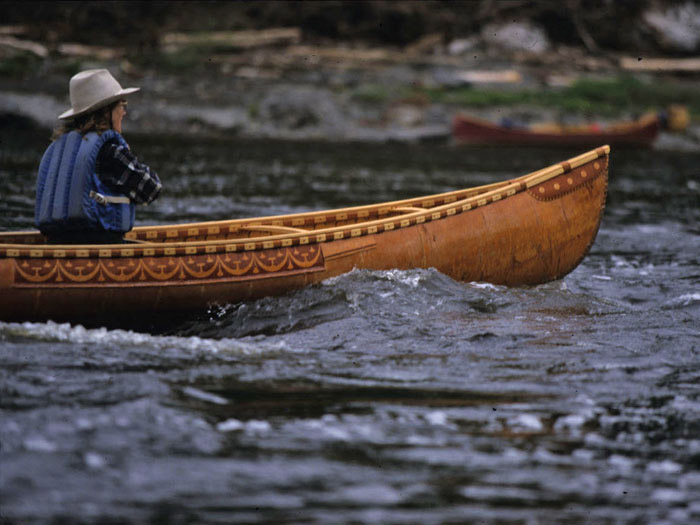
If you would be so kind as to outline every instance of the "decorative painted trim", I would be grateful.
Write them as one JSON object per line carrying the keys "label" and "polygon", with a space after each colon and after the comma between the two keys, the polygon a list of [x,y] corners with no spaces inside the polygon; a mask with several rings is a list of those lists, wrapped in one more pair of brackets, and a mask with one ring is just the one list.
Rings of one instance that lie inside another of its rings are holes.
{"label": "decorative painted trim", "polygon": [[579,187],[593,181],[607,171],[607,159],[600,159],[584,165],[575,169],[570,169],[558,176],[545,182],[539,184],[528,189],[528,193],[533,197],[541,201],[549,201],[554,200],[574,191]]}
{"label": "decorative painted trim", "polygon": [[319,246],[312,246],[270,250],[253,253],[198,255],[186,257],[145,257],[134,259],[102,258],[68,259],[43,258],[14,260],[14,286],[33,287],[111,286],[133,285],[138,286],[173,284],[196,284],[204,282],[247,280],[324,270],[325,266],[324,257]]}

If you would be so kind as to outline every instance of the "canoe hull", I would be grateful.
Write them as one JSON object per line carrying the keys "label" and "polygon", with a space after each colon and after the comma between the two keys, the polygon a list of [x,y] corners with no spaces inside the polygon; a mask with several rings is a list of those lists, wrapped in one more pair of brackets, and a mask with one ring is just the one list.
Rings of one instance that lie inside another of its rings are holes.
{"label": "canoe hull", "polygon": [[510,285],[534,285],[564,277],[580,263],[596,237],[606,198],[608,161],[607,150],[600,147],[595,157],[575,167],[561,162],[556,176],[514,183],[476,197],[445,204],[424,213],[416,212],[379,222],[357,223],[357,227],[304,237],[287,238],[283,235],[241,245],[216,243],[144,245],[142,249],[121,246],[83,247],[61,250],[39,245],[19,249],[17,243],[0,251],[0,320],[53,320],[59,321],[105,319],[134,315],[201,310],[213,304],[228,304],[261,297],[284,294],[358,268],[371,270],[433,268],[457,280]]}
{"label": "canoe hull", "polygon": [[453,121],[453,136],[457,142],[465,145],[492,146],[564,147],[573,148],[589,148],[604,143],[617,147],[626,147],[649,148],[656,139],[660,130],[659,120],[655,118],[631,123],[623,129],[607,131],[582,131],[565,133],[539,132],[522,128],[514,128],[501,126],[474,118],[458,114]]}

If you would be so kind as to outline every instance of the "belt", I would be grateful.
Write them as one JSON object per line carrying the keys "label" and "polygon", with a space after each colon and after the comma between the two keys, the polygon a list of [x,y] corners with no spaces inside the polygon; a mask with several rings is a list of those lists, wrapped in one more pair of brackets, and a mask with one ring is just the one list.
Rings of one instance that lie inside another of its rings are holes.
{"label": "belt", "polygon": [[110,204],[130,204],[131,200],[127,197],[123,196],[106,196],[94,191],[90,191],[89,196],[98,203],[103,205]]}

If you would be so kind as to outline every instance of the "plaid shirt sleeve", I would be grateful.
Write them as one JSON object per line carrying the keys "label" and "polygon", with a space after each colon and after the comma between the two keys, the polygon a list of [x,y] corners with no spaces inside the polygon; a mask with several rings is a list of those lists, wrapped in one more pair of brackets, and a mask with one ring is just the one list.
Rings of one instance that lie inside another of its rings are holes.
{"label": "plaid shirt sleeve", "polygon": [[98,177],[105,185],[113,191],[127,196],[138,204],[148,204],[157,198],[162,189],[162,185],[157,174],[145,164],[139,161],[135,155],[127,148],[115,142],[109,141],[103,145],[99,151],[95,169]]}

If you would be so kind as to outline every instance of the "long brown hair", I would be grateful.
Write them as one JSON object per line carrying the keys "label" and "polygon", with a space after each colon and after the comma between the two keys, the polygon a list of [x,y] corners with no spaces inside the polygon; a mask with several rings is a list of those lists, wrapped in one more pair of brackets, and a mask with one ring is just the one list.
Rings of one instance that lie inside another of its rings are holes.
{"label": "long brown hair", "polygon": [[84,115],[66,121],[54,129],[53,133],[51,137],[51,141],[55,141],[64,134],[74,131],[78,131],[82,136],[90,132],[96,132],[100,134],[111,129],[112,125],[112,111],[121,101],[117,101],[106,106]]}

